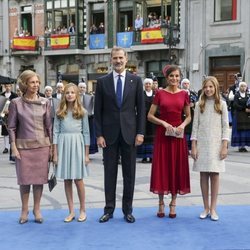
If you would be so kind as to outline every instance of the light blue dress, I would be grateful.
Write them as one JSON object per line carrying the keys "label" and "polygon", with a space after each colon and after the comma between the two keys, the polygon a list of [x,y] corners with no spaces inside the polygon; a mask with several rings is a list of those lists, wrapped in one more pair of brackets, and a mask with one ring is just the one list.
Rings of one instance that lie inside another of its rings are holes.
{"label": "light blue dress", "polygon": [[55,116],[54,122],[53,135],[53,144],[57,144],[58,152],[58,164],[56,170],[56,177],[62,179],[81,179],[89,175],[85,164],[85,145],[90,145],[90,140],[88,119],[88,115],[86,110],[83,118],[78,120],[73,118],[70,110],[64,119],[60,120]]}

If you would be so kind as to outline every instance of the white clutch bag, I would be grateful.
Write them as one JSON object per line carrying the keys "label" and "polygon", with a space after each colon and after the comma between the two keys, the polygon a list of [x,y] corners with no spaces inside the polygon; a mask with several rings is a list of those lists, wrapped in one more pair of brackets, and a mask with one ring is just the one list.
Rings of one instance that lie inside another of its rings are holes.
{"label": "white clutch bag", "polygon": [[165,136],[170,136],[178,138],[183,138],[184,136],[184,131],[180,134],[176,134],[176,129],[174,126],[174,130],[172,132],[168,132],[166,129]]}

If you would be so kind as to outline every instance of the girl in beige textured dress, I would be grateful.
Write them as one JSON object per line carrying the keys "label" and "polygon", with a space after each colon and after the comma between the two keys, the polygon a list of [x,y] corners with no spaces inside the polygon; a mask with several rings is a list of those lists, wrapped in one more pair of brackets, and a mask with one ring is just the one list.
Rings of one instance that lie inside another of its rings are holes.
{"label": "girl in beige textured dress", "polygon": [[[200,214],[200,218],[204,219],[210,216],[213,221],[217,221],[219,217],[216,212],[217,197],[219,188],[219,173],[225,171],[225,164],[224,160],[227,155],[227,149],[229,138],[229,129],[227,105],[220,97],[219,88],[219,83],[215,77],[210,76],[205,79],[202,85],[202,91],[200,99],[195,109],[191,139],[192,143],[191,157],[194,159],[194,163],[193,170],[200,172],[200,183],[204,206],[204,211]],[[211,202],[209,205],[209,186],[211,186]]]}

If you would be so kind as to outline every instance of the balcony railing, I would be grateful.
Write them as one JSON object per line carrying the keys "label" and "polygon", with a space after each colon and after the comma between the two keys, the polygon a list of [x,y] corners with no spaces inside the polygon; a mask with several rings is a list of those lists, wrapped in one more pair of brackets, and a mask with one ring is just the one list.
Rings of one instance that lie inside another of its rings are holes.
{"label": "balcony railing", "polygon": [[[128,48],[134,45],[158,44],[163,44],[164,40],[161,33],[160,26],[155,28],[145,28],[140,31],[117,32],[116,37],[116,45],[121,47]],[[44,50],[73,49],[83,49],[83,35],[75,34],[76,35],[64,34],[53,34],[44,36]],[[105,34],[90,34],[88,44],[90,50],[103,49],[107,48],[107,38]]]}
{"label": "balcony railing", "polygon": [[76,49],[83,48],[83,35],[79,35],[63,34],[50,34],[52,35],[48,35],[44,36],[45,48],[45,50],[49,50],[68,49]]}
{"label": "balcony railing", "polygon": [[12,52],[17,51],[38,51],[39,49],[39,44],[38,37],[36,36],[29,36],[25,37],[14,37],[12,41],[11,48],[12,48]]}

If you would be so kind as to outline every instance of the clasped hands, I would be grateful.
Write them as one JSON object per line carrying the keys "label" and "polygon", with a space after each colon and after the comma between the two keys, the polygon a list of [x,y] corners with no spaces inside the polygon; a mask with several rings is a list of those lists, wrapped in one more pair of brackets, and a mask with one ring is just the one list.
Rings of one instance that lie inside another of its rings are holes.
{"label": "clasped hands", "polygon": [[170,124],[164,121],[163,124],[163,125],[166,129],[166,132],[171,133],[175,133],[177,135],[181,135],[184,131],[184,126],[181,125],[177,127],[174,127]]}

